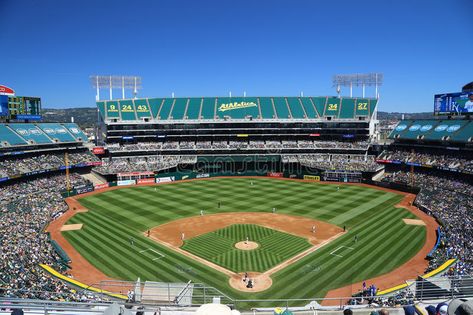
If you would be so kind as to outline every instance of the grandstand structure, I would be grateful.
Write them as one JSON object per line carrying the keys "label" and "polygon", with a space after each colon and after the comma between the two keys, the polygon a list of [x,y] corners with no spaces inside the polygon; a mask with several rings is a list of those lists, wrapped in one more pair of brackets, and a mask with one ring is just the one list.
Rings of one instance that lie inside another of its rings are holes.
{"label": "grandstand structure", "polygon": [[[163,167],[140,169],[132,166],[146,163],[148,158],[159,156],[177,156],[174,165],[196,163],[197,159],[192,157],[246,156],[254,157],[274,155],[278,161],[271,169],[279,172],[284,167],[282,162],[292,162],[285,155],[308,155],[324,153],[330,163],[334,154],[348,154],[344,161],[367,159],[370,141],[375,137],[376,127],[375,113],[377,109],[378,99],[374,98],[339,97],[300,97],[197,97],[175,98],[150,98],[98,101],[97,105],[100,115],[106,151],[102,157],[107,157],[106,163],[127,165],[123,169],[116,168],[115,173],[121,171],[160,171]],[[105,167],[100,171],[105,174],[111,174],[115,172]],[[184,158],[185,163],[179,163]],[[339,168],[328,165],[333,169]]]}
{"label": "grandstand structure", "polygon": [[74,123],[32,123],[28,124],[22,123],[5,123],[0,125],[0,148],[5,149],[23,147],[40,147],[52,145],[64,145],[78,143],[83,143],[88,141],[87,137],[83,131]]}
{"label": "grandstand structure", "polygon": [[[3,167],[0,171],[0,182],[21,180],[27,177],[46,173],[63,172],[67,169],[75,169],[84,168],[90,170],[91,167],[100,165],[100,161],[88,150],[89,143],[87,137],[77,124],[73,123],[0,123],[0,163]],[[69,160],[66,162],[66,153],[69,154]]]}
{"label": "grandstand structure", "polygon": [[473,173],[473,168],[470,163],[473,158],[473,121],[466,119],[441,119],[433,120],[428,119],[424,120],[401,120],[388,137],[393,142],[379,156],[376,162],[392,166],[387,170],[398,170],[399,166],[402,166],[410,171],[415,171],[415,168],[420,171],[426,170],[431,171],[435,170],[469,175]]}
{"label": "grandstand structure", "polygon": [[406,120],[402,121],[398,124],[390,135],[389,138],[399,142],[404,141],[408,142],[412,144],[419,143],[447,144],[450,145],[454,144],[467,146],[473,144],[473,122],[470,120],[464,120],[454,119],[444,120]]}

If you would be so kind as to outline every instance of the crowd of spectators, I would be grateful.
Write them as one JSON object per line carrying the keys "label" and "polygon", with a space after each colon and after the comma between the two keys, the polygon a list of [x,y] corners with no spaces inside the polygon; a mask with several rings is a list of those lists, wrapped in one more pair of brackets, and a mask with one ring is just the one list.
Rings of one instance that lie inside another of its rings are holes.
{"label": "crowd of spectators", "polygon": [[444,238],[441,244],[430,260],[429,270],[437,268],[448,259],[457,257],[458,261],[454,267],[449,270],[448,275],[464,275],[473,273],[473,186],[466,182],[448,178],[441,177],[429,174],[416,173],[396,172],[385,176],[383,181],[395,182],[418,187],[421,189],[416,199],[416,204],[437,218],[441,223],[441,230]]}
{"label": "crowd of spectators", "polygon": [[350,149],[367,150],[369,146],[369,141],[348,142],[336,141],[310,141],[306,140],[292,141],[264,140],[257,141],[252,140],[248,141],[199,141],[195,142],[191,141],[183,141],[179,142],[175,141],[163,142],[142,142],[134,144],[120,144],[116,143],[107,145],[107,149],[111,152],[128,151],[148,151],[171,150],[195,150],[199,149],[214,150],[251,149],[324,149]]}
{"label": "crowd of spectators", "polygon": [[[0,161],[0,177],[10,177],[36,171],[55,169],[65,165],[65,160],[64,153],[42,153],[29,156],[19,159],[17,157],[7,157]],[[68,154],[69,165],[71,165],[88,162],[94,162],[98,161],[97,157],[88,151],[81,151],[77,152],[72,152]]]}
{"label": "crowd of spectators", "polygon": [[385,151],[380,155],[379,159],[396,160],[401,161],[405,163],[414,163],[443,168],[447,168],[459,170],[459,171],[473,173],[473,159],[465,157],[435,154],[416,152],[405,150],[398,150],[394,151]]}
{"label": "crowd of spectators", "polygon": [[[5,296],[23,298],[74,301],[100,301],[101,298],[87,291],[79,291],[72,288],[50,275],[41,268],[38,264],[47,264],[59,271],[65,272],[65,267],[60,258],[54,250],[44,229],[49,222],[57,218],[68,209],[59,191],[59,187],[64,186],[65,175],[56,175],[0,187],[0,295]],[[86,184],[84,179],[78,175],[70,175],[72,186]]]}
{"label": "crowd of spectators", "polygon": [[197,163],[197,156],[185,156],[163,155],[157,155],[153,156],[127,157],[119,157],[108,159],[103,159],[101,166],[95,168],[94,170],[102,174],[114,174],[122,172],[147,171],[158,171],[176,167],[180,164],[193,164]]}
{"label": "crowd of spectators", "polygon": [[304,155],[283,155],[282,158],[283,163],[299,163],[304,166],[311,168],[326,170],[362,171],[376,171],[383,166],[381,166],[375,162],[375,157],[370,155],[326,154],[308,154]]}

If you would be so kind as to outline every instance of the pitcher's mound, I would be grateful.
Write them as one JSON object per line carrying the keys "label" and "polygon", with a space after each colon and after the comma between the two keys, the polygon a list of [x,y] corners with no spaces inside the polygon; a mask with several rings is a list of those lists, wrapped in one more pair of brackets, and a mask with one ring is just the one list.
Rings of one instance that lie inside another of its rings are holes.
{"label": "pitcher's mound", "polygon": [[249,241],[242,241],[237,243],[236,242],[235,246],[237,249],[244,250],[251,250],[255,249],[259,247],[259,244],[255,242]]}
{"label": "pitcher's mound", "polygon": [[[272,286],[272,280],[269,275],[253,272],[249,272],[247,281],[243,281],[244,277],[244,273],[240,273],[230,278],[229,281],[230,286],[240,291],[249,292],[260,292],[265,290]],[[252,288],[247,288],[248,280],[251,280],[253,284]]]}

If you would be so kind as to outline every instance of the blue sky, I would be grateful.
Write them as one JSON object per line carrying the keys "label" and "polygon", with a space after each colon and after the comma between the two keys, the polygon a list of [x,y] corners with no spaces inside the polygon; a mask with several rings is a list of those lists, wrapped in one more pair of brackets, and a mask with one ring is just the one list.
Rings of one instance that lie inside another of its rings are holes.
{"label": "blue sky", "polygon": [[0,73],[0,83],[14,88],[18,95],[42,96],[43,107],[50,108],[94,106],[95,92],[89,84],[88,77],[93,74],[118,74],[143,76],[143,88],[139,96],[148,97],[170,96],[173,91],[176,96],[200,96],[241,95],[246,91],[248,95],[296,95],[303,91],[305,95],[335,95],[331,80],[333,74],[383,72],[386,80],[381,90],[380,110],[415,112],[433,110],[433,94],[458,91],[463,84],[473,80],[473,0],[364,0],[352,1],[286,0],[231,0],[107,1],[103,0],[53,1],[0,0],[0,56],[3,62]]}

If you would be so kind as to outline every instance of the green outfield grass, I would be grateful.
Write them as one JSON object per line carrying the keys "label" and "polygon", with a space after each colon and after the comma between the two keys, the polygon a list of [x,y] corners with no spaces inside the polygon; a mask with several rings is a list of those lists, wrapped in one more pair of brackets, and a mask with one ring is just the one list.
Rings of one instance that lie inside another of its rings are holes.
{"label": "green outfield grass", "polygon": [[[307,240],[297,236],[277,231],[257,225],[247,224],[235,224],[221,229],[186,240],[181,248],[187,251],[223,267],[235,272],[263,272],[273,267],[295,255],[311,247],[311,245]],[[257,249],[246,251],[235,248],[235,243],[246,240],[246,237],[260,245]]]}
{"label": "green outfield grass", "polygon": [[[68,223],[84,223],[82,230],[62,232],[68,240],[84,257],[110,277],[129,280],[151,280],[171,282],[184,282],[190,280],[213,286],[235,299],[274,299],[323,297],[329,290],[360,281],[388,272],[407,261],[418,252],[425,242],[426,230],[424,226],[405,225],[402,218],[417,218],[405,209],[393,207],[403,198],[397,194],[354,185],[341,185],[338,192],[336,186],[310,182],[279,180],[267,178],[252,179],[242,178],[222,178],[218,179],[182,182],[158,186],[157,191],[151,186],[136,187],[116,190],[83,198],[79,201],[91,211],[75,215]],[[201,208],[207,213],[236,212],[269,212],[276,206],[278,213],[304,216],[347,227],[348,232],[322,248],[272,275],[273,283],[271,289],[258,293],[242,293],[231,288],[225,275],[189,258],[175,252],[143,236],[143,231],[163,223],[186,217],[199,215]],[[129,237],[135,238],[135,246],[130,246]],[[222,202],[222,208],[217,208],[217,201]],[[354,235],[358,235],[358,242],[354,242]]]}

